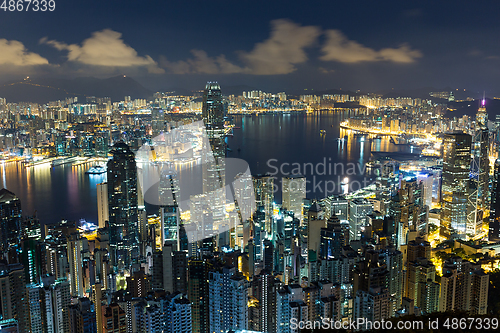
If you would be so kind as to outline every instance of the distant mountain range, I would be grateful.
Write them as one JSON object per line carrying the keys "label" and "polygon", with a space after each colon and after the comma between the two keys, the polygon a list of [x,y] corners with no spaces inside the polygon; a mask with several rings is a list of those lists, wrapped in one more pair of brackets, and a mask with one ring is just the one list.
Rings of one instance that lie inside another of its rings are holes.
{"label": "distant mountain range", "polygon": [[144,87],[132,78],[125,76],[117,76],[105,79],[86,77],[71,79],[45,78],[38,78],[30,79],[19,82],[12,82],[0,86],[0,97],[6,98],[7,102],[26,102],[45,103],[49,101],[62,100],[69,97],[79,97],[84,103],[87,96],[104,97],[110,97],[112,101],[116,101],[123,100],[125,96],[131,96],[132,99],[139,98],[150,98],[154,93]]}

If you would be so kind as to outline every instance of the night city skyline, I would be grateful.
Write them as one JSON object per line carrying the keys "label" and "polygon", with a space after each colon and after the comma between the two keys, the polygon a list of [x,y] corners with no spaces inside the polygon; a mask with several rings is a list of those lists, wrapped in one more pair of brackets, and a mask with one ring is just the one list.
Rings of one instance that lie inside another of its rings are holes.
{"label": "night city skyline", "polygon": [[0,333],[305,333],[328,332],[483,332],[500,328],[500,195],[500,46],[499,1],[281,1],[122,1],[0,0]]}

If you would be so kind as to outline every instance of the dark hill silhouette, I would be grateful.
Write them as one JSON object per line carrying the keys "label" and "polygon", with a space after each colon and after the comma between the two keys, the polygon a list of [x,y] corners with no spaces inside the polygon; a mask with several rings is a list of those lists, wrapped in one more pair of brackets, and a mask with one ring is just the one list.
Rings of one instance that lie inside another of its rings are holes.
{"label": "dark hill silhouette", "polygon": [[70,97],[78,97],[85,101],[85,96],[106,97],[110,97],[112,101],[124,100],[124,96],[131,96],[132,99],[139,98],[147,98],[152,96],[153,92],[145,88],[131,77],[125,76],[110,77],[112,78],[102,79],[87,77],[83,77],[72,79],[46,78],[45,77],[28,79],[20,82],[14,82],[6,84],[0,86],[0,97],[6,98],[8,102],[19,102],[26,101],[40,103],[45,103],[49,101],[60,100]]}

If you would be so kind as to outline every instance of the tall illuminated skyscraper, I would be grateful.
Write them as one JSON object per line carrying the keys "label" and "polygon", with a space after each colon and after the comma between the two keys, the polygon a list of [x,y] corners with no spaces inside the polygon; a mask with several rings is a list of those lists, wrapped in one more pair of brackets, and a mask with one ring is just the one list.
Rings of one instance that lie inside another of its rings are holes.
{"label": "tall illuminated skyscraper", "polygon": [[257,209],[264,212],[264,225],[260,225],[260,229],[264,231],[269,235],[273,232],[272,227],[273,206],[274,196],[274,178],[269,175],[258,175],[253,177],[253,184],[255,192],[255,197]]}
{"label": "tall illuminated skyscraper", "polygon": [[4,188],[0,190],[0,250],[2,253],[6,253],[10,247],[19,244],[21,237],[22,218],[21,211],[21,203],[18,197],[13,193]]}
{"label": "tall illuminated skyscraper", "polygon": [[442,185],[442,198],[441,227],[440,232],[441,236],[448,238],[455,233],[465,236],[467,220],[467,210],[469,173],[471,160],[471,149],[472,137],[464,133],[448,133],[444,135],[443,144],[443,162]]}
{"label": "tall illuminated skyscraper", "polygon": [[96,185],[97,191],[97,197],[98,219],[98,224],[99,228],[104,228],[106,224],[106,221],[109,221],[108,197],[108,190],[107,183],[100,183]]}
{"label": "tall illuminated skyscraper", "polygon": [[202,116],[205,126],[207,142],[203,142],[202,170],[203,182],[203,193],[207,195],[207,202],[209,207],[211,207],[211,213],[216,229],[225,217],[225,204],[226,200],[225,185],[225,158],[226,152],[224,122],[225,112],[221,90],[219,84],[215,82],[208,82],[203,93]]}
{"label": "tall illuminated skyscraper", "polygon": [[295,218],[299,219],[301,226],[303,223],[303,201],[306,197],[306,177],[282,177],[282,205],[284,209],[288,210],[293,212]]}
{"label": "tall illuminated skyscraper", "polygon": [[135,155],[124,142],[120,141],[114,145],[112,152],[113,158],[108,161],[107,168],[109,217],[110,235],[110,244],[116,247],[118,252],[138,250],[138,204],[137,173]]}
{"label": "tall illuminated skyscraper", "polygon": [[476,235],[482,231],[483,213],[487,206],[489,198],[489,159],[488,155],[489,141],[489,131],[487,126],[488,118],[485,106],[485,101],[483,99],[476,115],[476,125],[472,149],[472,158],[469,187],[469,194],[467,216],[467,225],[466,232],[467,236],[472,237]]}
{"label": "tall illuminated skyscraper", "polygon": [[491,242],[496,242],[500,241],[500,159],[497,159],[495,163],[494,169],[492,186],[491,193],[490,218],[489,216],[489,229],[488,240]]}
{"label": "tall illuminated skyscraper", "polygon": [[159,186],[160,196],[162,199],[162,204],[159,209],[161,228],[161,234],[162,246],[164,246],[166,242],[171,242],[176,244],[175,250],[180,250],[180,239],[179,235],[180,217],[180,211],[178,205],[176,196],[178,193],[177,177],[170,173],[163,173],[160,178],[160,182]]}

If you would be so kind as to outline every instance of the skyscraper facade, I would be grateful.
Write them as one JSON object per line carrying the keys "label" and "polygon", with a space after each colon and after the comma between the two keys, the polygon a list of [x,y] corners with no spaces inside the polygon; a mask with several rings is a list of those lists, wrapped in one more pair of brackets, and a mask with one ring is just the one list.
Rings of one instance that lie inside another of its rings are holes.
{"label": "skyscraper facade", "polygon": [[500,241],[500,160],[497,159],[494,166],[493,179],[491,190],[490,216],[489,219],[489,230],[488,237],[489,241],[494,242]]}
{"label": "skyscraper facade", "polygon": [[4,188],[0,190],[0,252],[5,253],[13,246],[15,246],[20,243],[22,222],[21,207],[21,203],[18,197],[13,193]]}
{"label": "skyscraper facade", "polygon": [[473,237],[482,232],[483,213],[487,208],[489,197],[489,159],[488,155],[489,143],[488,117],[483,99],[476,115],[476,126],[473,140],[471,170],[470,170],[469,193],[467,217],[466,237]]}
{"label": "skyscraper facade", "polygon": [[108,193],[109,224],[110,228],[110,244],[114,245],[118,252],[137,252],[138,238],[138,205],[137,172],[135,159],[135,155],[125,143],[121,141],[115,144],[111,152],[113,156],[108,162],[107,167]]}
{"label": "skyscraper facade", "polygon": [[226,153],[225,132],[224,126],[225,110],[222,98],[222,93],[219,84],[215,82],[208,82],[203,93],[202,116],[204,122],[206,134],[206,142],[203,142],[202,170],[203,182],[203,193],[207,195],[206,200],[213,219],[214,227],[218,228],[219,224],[224,222],[225,216],[225,205],[226,201],[225,184],[225,157]]}
{"label": "skyscraper facade", "polygon": [[448,133],[444,135],[443,144],[443,162],[442,185],[442,201],[441,224],[440,235],[447,238],[456,233],[465,237],[467,221],[467,210],[469,174],[471,157],[471,149],[472,137],[464,133]]}
{"label": "skyscraper facade", "polygon": [[300,225],[304,224],[303,223],[303,201],[306,197],[306,177],[282,177],[282,205],[284,209],[288,210],[293,212],[295,217],[300,220]]}

